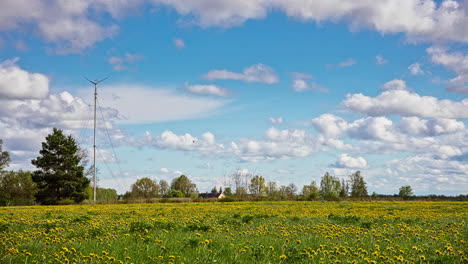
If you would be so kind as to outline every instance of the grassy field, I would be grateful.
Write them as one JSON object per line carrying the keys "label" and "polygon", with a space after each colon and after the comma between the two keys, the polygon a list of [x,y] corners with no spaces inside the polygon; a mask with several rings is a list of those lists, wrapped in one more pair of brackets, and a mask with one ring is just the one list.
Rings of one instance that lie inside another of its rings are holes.
{"label": "grassy field", "polygon": [[245,202],[241,203],[172,203],[136,204],[16,207],[0,207],[0,263],[227,263],[468,263],[467,249],[468,231],[466,222],[468,218],[468,203],[460,202]]}

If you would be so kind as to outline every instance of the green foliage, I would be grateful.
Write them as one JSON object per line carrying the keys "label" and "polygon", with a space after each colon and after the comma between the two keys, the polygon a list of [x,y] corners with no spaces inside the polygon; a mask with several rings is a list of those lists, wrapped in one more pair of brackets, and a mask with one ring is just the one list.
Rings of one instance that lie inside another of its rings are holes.
{"label": "green foliage", "polygon": [[0,138],[0,173],[4,168],[8,167],[9,163],[11,160],[8,152],[7,151],[3,151],[2,146],[3,142]]}
{"label": "green foliage", "polygon": [[185,197],[185,194],[178,190],[171,190],[169,194],[168,195],[169,198],[180,198]]}
{"label": "green foliage", "polygon": [[267,192],[267,190],[266,181],[264,177],[256,175],[257,176],[253,177],[250,181],[249,188],[250,195],[251,194],[255,196],[261,196],[266,194]]}
{"label": "green foliage", "polygon": [[413,194],[413,190],[412,190],[411,186],[402,186],[401,188],[400,186],[399,192],[399,196],[403,198],[404,200],[408,200]]}
{"label": "green foliage", "polygon": [[366,188],[366,183],[361,175],[360,171],[357,171],[351,175],[349,180],[351,184],[351,197],[356,198],[361,198],[368,197],[367,186]]}
{"label": "green foliage", "polygon": [[154,181],[146,177],[144,178],[139,179],[132,185],[131,190],[131,197],[139,199],[144,198],[144,199],[155,198],[159,196],[160,188],[157,182]]}
{"label": "green foliage", "polygon": [[85,189],[89,184],[90,181],[84,175],[84,168],[80,165],[81,159],[79,155],[79,149],[74,139],[70,136],[65,136],[62,130],[54,128],[53,133],[48,135],[45,142],[42,143],[42,150],[40,150],[40,156],[31,161],[38,169],[33,174],[32,179],[37,185],[39,189],[35,196],[37,201],[43,204],[58,204],[63,200],[70,199],[77,203],[81,202],[86,198]]}
{"label": "green foliage", "polygon": [[197,192],[196,185],[190,181],[187,176],[183,175],[180,175],[180,176],[174,179],[173,180],[171,184],[171,190],[176,190],[181,192],[185,195],[183,196],[189,197],[192,193],[196,193]]}
{"label": "green foliage", "polygon": [[153,227],[154,226],[147,223],[141,222],[132,222],[130,225],[129,231],[132,232],[146,232],[152,229]]}
{"label": "green foliage", "polygon": [[304,185],[303,187],[302,194],[306,200],[314,200],[318,198],[320,190],[319,189],[317,186],[315,181],[312,181],[310,185]]}
{"label": "green foliage", "polygon": [[232,197],[233,195],[231,187],[226,187],[224,191],[224,195],[227,197]]}
{"label": "green foliage", "polygon": [[[111,201],[116,200],[118,199],[118,195],[116,190],[115,189],[107,188],[101,188],[97,187],[96,190],[96,201]],[[91,186],[87,186],[89,187],[86,187],[85,191],[89,199],[93,199],[93,189]]]}
{"label": "green foliage", "polygon": [[37,188],[36,184],[32,180],[31,174],[30,172],[19,170],[21,171],[14,172],[16,171],[0,172],[0,206],[33,205],[35,198],[34,196],[37,192]]}
{"label": "green foliage", "polygon": [[341,187],[340,181],[337,177],[331,176],[327,171],[322,178],[321,180],[320,187],[320,193],[323,199],[328,200],[338,200]]}

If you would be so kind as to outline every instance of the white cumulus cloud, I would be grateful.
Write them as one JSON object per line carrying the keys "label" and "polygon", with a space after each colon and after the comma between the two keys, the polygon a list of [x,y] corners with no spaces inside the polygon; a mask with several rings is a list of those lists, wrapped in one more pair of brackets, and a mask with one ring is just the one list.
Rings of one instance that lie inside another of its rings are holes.
{"label": "white cumulus cloud", "polygon": [[386,91],[391,90],[409,90],[407,86],[405,81],[400,79],[395,79],[383,84],[382,89],[382,90]]}
{"label": "white cumulus cloud", "polygon": [[20,59],[16,58],[11,60],[7,60],[0,63],[0,99],[38,99],[46,97],[49,91],[49,78],[41,73],[32,73],[22,69],[15,63]]}
{"label": "white cumulus cloud", "polygon": [[440,100],[438,98],[430,96],[422,96],[416,93],[404,90],[388,90],[375,97],[370,97],[360,93],[356,94],[348,94],[342,104],[346,108],[353,112],[360,113],[365,115],[374,116],[396,115],[409,116],[458,119],[468,118],[468,98],[458,102],[446,99]]}
{"label": "white cumulus cloud", "polygon": [[367,161],[362,157],[352,157],[345,153],[344,153],[340,155],[338,159],[333,166],[335,167],[342,168],[348,168],[363,169],[367,167]]}
{"label": "white cumulus cloud", "polygon": [[459,93],[468,93],[468,55],[458,52],[453,52],[451,53],[442,48],[432,47],[427,49],[427,51],[430,56],[433,63],[439,64],[449,69],[454,72],[457,76],[449,80],[449,85],[446,90]]}

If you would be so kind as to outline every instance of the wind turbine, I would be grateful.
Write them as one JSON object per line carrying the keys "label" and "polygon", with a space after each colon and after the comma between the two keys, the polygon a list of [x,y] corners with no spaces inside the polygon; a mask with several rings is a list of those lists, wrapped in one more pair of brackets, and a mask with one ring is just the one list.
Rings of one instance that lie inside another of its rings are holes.
{"label": "wind turbine", "polygon": [[96,201],[96,185],[97,187],[96,180],[96,114],[97,94],[97,88],[98,84],[107,79],[108,77],[98,80],[92,81],[85,77],[86,81],[87,80],[95,86],[94,99],[94,133],[93,152],[93,167],[94,171],[93,176],[93,199],[95,203]]}

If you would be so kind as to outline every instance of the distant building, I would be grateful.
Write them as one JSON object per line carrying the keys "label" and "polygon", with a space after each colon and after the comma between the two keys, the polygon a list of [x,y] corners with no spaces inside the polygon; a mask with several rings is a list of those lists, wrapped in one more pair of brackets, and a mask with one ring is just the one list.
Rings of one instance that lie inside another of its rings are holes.
{"label": "distant building", "polygon": [[225,197],[224,193],[201,193],[200,192],[199,197],[206,199],[220,199],[225,198]]}

